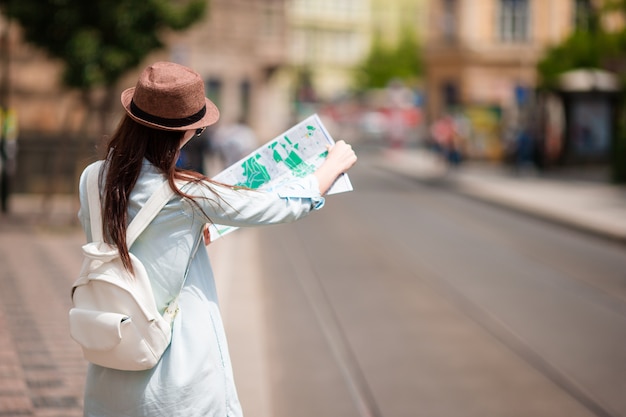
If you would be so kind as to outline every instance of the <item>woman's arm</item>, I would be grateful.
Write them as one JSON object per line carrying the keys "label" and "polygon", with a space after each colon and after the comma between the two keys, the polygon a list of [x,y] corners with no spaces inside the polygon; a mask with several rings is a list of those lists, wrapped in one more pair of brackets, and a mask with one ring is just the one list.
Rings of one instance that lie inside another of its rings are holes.
{"label": "woman's arm", "polygon": [[317,178],[319,184],[320,192],[322,195],[326,194],[339,175],[345,172],[349,169],[356,163],[357,159],[356,155],[351,146],[342,140],[335,143],[329,150],[328,156],[322,165],[316,170],[314,174]]}
{"label": "woman's arm", "polygon": [[208,183],[204,185],[189,184],[189,188],[184,191],[198,197],[197,201],[208,220],[219,224],[238,227],[265,224],[272,224],[290,222],[301,218],[312,210],[317,210],[323,205],[324,199],[322,195],[327,192],[339,175],[347,171],[356,161],[356,156],[351,147],[343,141],[340,141],[330,148],[327,158],[311,177],[306,177],[273,191],[263,192],[245,189],[237,189],[227,186]]}

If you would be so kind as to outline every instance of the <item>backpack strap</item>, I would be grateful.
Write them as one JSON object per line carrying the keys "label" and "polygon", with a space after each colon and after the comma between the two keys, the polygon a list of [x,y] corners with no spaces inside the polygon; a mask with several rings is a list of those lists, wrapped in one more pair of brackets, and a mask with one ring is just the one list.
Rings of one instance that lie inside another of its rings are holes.
{"label": "backpack strap", "polygon": [[87,175],[87,191],[89,210],[92,239],[95,242],[103,242],[103,235],[99,184],[99,173],[103,161],[99,161],[93,165],[92,165]]}
{"label": "backpack strap", "polygon": [[[156,216],[174,194],[174,192],[169,185],[168,181],[164,181],[148,200],[127,227],[126,244],[129,249],[135,241],[148,225]],[[94,165],[88,173],[87,188],[91,226],[92,240],[96,242],[103,242],[103,237],[102,218],[99,185],[99,174],[102,161]]]}
{"label": "backpack strap", "polygon": [[[148,200],[127,227],[127,247],[130,248],[134,242],[175,193],[171,188],[168,181],[164,181]],[[99,175],[102,161],[98,161],[100,162],[93,165],[87,175],[87,190],[92,238],[93,242],[103,242],[103,236],[101,207],[99,185]],[[165,311],[164,316],[170,323],[178,312],[178,299],[186,281],[192,259],[193,259],[203,239],[202,233],[196,242],[191,255],[188,261],[182,281],[178,292],[175,298],[170,302]],[[180,187],[185,184],[180,181],[176,181],[177,186]]]}
{"label": "backpack strap", "polygon": [[133,219],[127,228],[126,239],[127,248],[130,248],[135,241],[148,225],[156,216],[171,198],[175,193],[171,188],[168,181],[164,181],[148,200]]}

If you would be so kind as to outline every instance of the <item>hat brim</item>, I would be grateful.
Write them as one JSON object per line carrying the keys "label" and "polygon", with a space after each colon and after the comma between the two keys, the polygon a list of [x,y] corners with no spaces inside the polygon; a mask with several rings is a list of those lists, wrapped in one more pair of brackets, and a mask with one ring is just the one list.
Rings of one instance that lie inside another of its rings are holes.
{"label": "hat brim", "polygon": [[130,106],[135,90],[134,86],[123,91],[121,95],[121,102],[126,112],[130,118],[139,123],[146,126],[161,130],[172,131],[185,131],[209,126],[217,122],[220,116],[219,110],[212,101],[205,97],[206,113],[201,119],[191,124],[181,126],[171,127],[148,121],[142,119],[131,112]]}

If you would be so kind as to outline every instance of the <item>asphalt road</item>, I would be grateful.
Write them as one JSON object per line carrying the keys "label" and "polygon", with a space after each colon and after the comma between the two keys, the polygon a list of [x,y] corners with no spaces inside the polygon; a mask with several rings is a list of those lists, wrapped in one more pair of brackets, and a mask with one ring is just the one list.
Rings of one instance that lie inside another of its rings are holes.
{"label": "asphalt road", "polygon": [[[220,284],[238,385],[245,412],[251,417],[366,416],[403,417],[626,416],[626,251],[624,247],[481,203],[377,169],[366,150],[350,176],[356,191],[329,197],[325,209],[295,224],[239,232],[215,243],[218,276],[227,277]],[[220,252],[229,250],[234,259],[227,268]]]}

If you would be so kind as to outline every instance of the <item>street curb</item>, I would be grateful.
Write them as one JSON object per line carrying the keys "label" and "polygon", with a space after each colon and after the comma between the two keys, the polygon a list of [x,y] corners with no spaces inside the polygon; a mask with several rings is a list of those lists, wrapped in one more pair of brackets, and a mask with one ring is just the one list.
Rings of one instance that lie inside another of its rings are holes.
{"label": "street curb", "polygon": [[529,204],[519,200],[515,201],[492,192],[469,186],[456,176],[453,172],[436,171],[428,173],[425,169],[422,174],[408,168],[400,163],[390,163],[380,160],[375,165],[380,168],[392,173],[411,179],[428,186],[436,186],[474,200],[531,217],[599,238],[617,243],[626,246],[626,232],[611,229],[587,222],[575,216],[562,212],[556,212],[537,205]]}
{"label": "street curb", "polygon": [[537,207],[525,206],[521,206],[516,203],[494,197],[481,195],[477,193],[465,190],[457,184],[450,184],[449,188],[458,194],[471,199],[504,209],[508,210],[540,220],[592,236],[617,243],[622,245],[626,245],[626,236],[603,228],[599,228],[592,225],[551,212]]}

